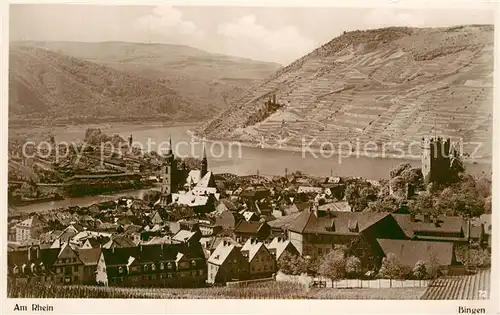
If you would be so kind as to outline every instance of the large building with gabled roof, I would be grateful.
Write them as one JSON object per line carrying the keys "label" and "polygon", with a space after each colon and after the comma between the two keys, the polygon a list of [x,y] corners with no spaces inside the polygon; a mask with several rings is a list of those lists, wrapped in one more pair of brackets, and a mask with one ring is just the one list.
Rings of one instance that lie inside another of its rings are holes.
{"label": "large building with gabled roof", "polygon": [[404,234],[389,213],[372,213],[333,211],[322,211],[313,206],[309,209],[301,212],[288,229],[288,238],[296,248],[302,255],[311,256],[321,255],[333,249],[335,245],[348,245],[364,231],[369,228],[375,231],[369,232],[379,237],[386,236],[397,238],[404,238]]}
{"label": "large building with gabled roof", "polygon": [[215,284],[217,283],[224,284],[231,281],[245,280],[249,278],[249,262],[243,255],[241,252],[241,245],[226,240],[222,240],[210,256],[207,262],[208,266],[208,277],[207,282],[211,284]]}
{"label": "large building with gabled roof", "polygon": [[245,243],[241,250],[242,255],[246,258],[249,264],[249,270],[250,278],[254,279],[265,278],[270,278],[276,271],[276,262],[275,258],[264,244],[264,243],[256,239],[250,238]]}
{"label": "large building with gabled roof", "polygon": [[206,261],[203,249],[199,242],[189,242],[187,243],[157,244],[151,245],[141,245],[134,247],[103,249],[98,262],[96,280],[97,282],[107,286],[152,286],[175,287],[194,287],[201,286],[205,283],[206,277]]}
{"label": "large building with gabled roof", "polygon": [[83,249],[74,249],[68,243],[64,243],[61,248],[46,248],[42,249],[38,246],[33,246],[27,249],[10,251],[7,254],[8,278],[15,283],[51,283],[60,285],[67,284],[95,284],[95,273],[101,248]]}

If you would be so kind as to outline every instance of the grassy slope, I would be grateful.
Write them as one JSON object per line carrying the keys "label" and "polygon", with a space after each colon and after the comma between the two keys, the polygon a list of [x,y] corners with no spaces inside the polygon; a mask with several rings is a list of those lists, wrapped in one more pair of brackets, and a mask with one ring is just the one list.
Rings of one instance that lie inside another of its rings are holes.
{"label": "grassy slope", "polygon": [[98,119],[105,117],[127,117],[170,116],[174,117],[184,112],[188,113],[189,103],[164,84],[118,71],[112,68],[43,49],[26,46],[11,46],[10,52],[9,87],[9,118],[68,118],[80,119],[84,117],[94,117]]}

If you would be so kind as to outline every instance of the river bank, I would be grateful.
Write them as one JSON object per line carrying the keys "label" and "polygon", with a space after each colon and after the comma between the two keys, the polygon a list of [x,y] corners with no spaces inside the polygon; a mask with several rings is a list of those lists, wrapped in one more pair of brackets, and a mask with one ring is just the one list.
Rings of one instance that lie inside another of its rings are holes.
{"label": "river bank", "polygon": [[[312,150],[303,155],[300,148],[263,148],[251,143],[230,146],[230,141],[220,141],[206,151],[209,170],[215,173],[231,173],[237,175],[250,175],[257,174],[269,176],[283,175],[287,172],[299,171],[312,176],[353,176],[374,179],[388,179],[390,170],[402,163],[409,163],[414,167],[421,167],[420,156],[406,156],[382,157],[376,154],[370,154],[363,156],[362,152],[338,155],[332,154],[318,154],[319,150]],[[174,147],[175,155],[180,158],[189,157],[201,158],[203,154],[203,146],[201,142],[195,139],[192,133],[194,126],[179,125],[179,126],[166,127],[147,125],[134,125],[123,124],[112,126],[106,126],[107,130],[102,132],[117,134],[125,139],[132,134],[134,142],[142,144],[143,148],[151,147],[151,151],[159,152],[158,144],[168,143],[171,137]],[[57,141],[77,141],[83,137],[86,126],[72,126],[73,132],[62,129],[60,133],[53,133]],[[467,172],[479,176],[482,172],[491,173],[491,163],[479,164],[467,163]],[[310,153],[316,151],[316,156]]]}
{"label": "river bank", "polygon": [[155,121],[151,122],[112,122],[110,123],[68,124],[52,126],[42,125],[33,125],[28,124],[21,126],[9,126],[9,138],[23,137],[27,137],[33,140],[41,138],[49,133],[55,135],[56,142],[74,140],[72,141],[83,140],[87,129],[91,128],[95,129],[99,129],[104,133],[111,135],[121,133],[125,130],[130,133],[153,129],[179,127],[187,127],[191,128],[199,124],[199,122],[171,122]]}
{"label": "river bank", "polygon": [[142,199],[145,193],[151,190],[159,190],[158,184],[147,188],[125,190],[118,192],[96,195],[64,199],[56,201],[45,202],[19,206],[13,206],[9,205],[9,210],[19,214],[37,212],[42,212],[78,206],[79,207],[87,207],[97,203],[115,200],[121,198],[129,197]]}
{"label": "river bank", "polygon": [[[197,141],[200,141],[206,143],[220,143],[226,146],[236,145],[245,148],[250,148],[288,152],[301,153],[303,157],[308,155],[315,156],[313,155],[329,158],[339,157],[339,159],[346,158],[359,158],[390,159],[394,159],[418,161],[422,160],[420,154],[401,154],[401,152],[395,153],[393,151],[371,150],[348,150],[342,151],[326,150],[321,148],[310,146],[304,147],[284,145],[271,146],[269,145],[265,146],[255,143],[242,141],[220,140],[201,138],[191,129],[186,132]],[[467,164],[473,164],[492,165],[492,157],[484,157],[486,158],[474,159],[470,159],[464,158],[463,161]],[[360,143],[355,143],[356,147],[363,145]]]}

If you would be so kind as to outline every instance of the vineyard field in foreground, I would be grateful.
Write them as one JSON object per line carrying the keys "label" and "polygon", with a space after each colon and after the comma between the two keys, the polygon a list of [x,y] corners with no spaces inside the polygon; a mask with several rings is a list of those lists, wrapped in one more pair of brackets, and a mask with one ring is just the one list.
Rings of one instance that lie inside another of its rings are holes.
{"label": "vineyard field in foreground", "polygon": [[473,275],[453,277],[445,277],[437,279],[431,282],[425,292],[420,299],[435,300],[474,300],[489,299],[490,285],[490,280],[491,274],[490,270],[485,270]]}
{"label": "vineyard field in foreground", "polygon": [[336,289],[332,288],[314,289],[309,289],[302,285],[293,283],[273,282],[268,282],[242,287],[223,287],[188,289],[158,288],[126,288],[87,286],[21,285],[8,285],[8,296],[12,298],[126,298],[149,299],[402,299],[418,299],[424,292],[426,288],[398,288],[376,289]]}

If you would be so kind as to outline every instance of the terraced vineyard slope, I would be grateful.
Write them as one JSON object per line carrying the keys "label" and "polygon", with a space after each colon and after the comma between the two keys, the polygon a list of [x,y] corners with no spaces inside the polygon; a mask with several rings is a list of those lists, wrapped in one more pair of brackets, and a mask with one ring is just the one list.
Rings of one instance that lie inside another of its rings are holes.
{"label": "terraced vineyard slope", "polygon": [[476,300],[489,299],[490,297],[489,293],[491,290],[490,286],[491,274],[490,270],[485,270],[473,275],[449,277],[440,278],[432,281],[420,299],[431,300]]}
{"label": "terraced vineyard slope", "polygon": [[[395,141],[409,142],[420,141],[423,136],[437,135],[454,139],[462,138],[465,153],[471,154],[477,145],[472,142],[482,142],[477,156],[487,157],[491,155],[493,75],[493,26],[483,25],[470,25],[450,28],[404,28],[396,27],[372,30],[348,32],[336,38],[277,72],[257,88],[247,92],[227,110],[197,130],[200,135],[213,139],[234,140],[257,143],[264,137],[269,140],[285,137],[289,146],[302,146],[303,137],[318,147],[324,142],[336,144],[345,141],[364,143],[375,142],[380,146],[384,143]],[[275,112],[266,112],[264,103],[275,93],[278,101],[285,106]],[[262,117],[256,124],[255,117]]]}

